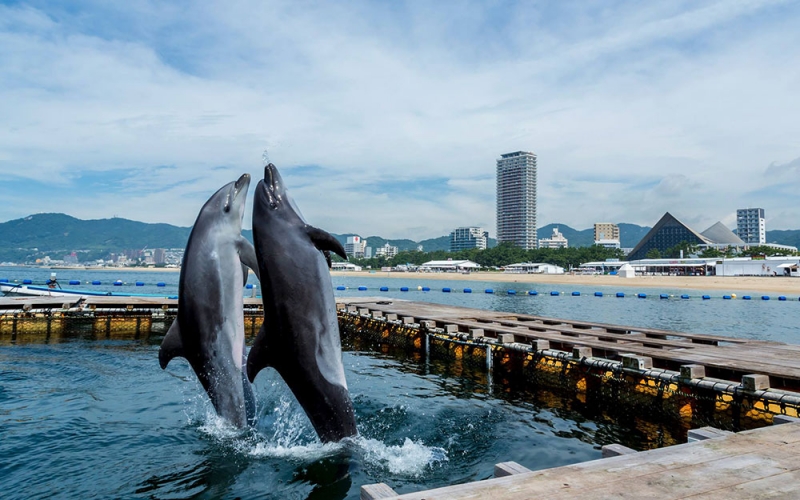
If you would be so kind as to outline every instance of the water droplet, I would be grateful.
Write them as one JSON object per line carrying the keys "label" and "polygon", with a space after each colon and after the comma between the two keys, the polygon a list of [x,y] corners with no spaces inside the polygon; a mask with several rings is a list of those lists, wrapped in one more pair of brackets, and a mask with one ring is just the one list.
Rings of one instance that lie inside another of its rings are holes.
{"label": "water droplet", "polygon": [[268,151],[265,149],[262,154],[262,161],[264,166],[266,166],[270,163]]}

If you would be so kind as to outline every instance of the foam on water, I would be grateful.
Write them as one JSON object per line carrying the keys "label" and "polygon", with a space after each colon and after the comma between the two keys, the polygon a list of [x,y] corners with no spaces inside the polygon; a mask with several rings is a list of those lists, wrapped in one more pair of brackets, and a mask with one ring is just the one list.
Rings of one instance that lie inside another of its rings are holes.
{"label": "foam on water", "polygon": [[365,438],[360,436],[352,440],[364,458],[364,462],[384,468],[393,474],[419,477],[431,468],[439,466],[448,461],[447,451],[443,448],[427,446],[421,441],[414,441],[406,436],[403,445],[388,445],[378,440]]}

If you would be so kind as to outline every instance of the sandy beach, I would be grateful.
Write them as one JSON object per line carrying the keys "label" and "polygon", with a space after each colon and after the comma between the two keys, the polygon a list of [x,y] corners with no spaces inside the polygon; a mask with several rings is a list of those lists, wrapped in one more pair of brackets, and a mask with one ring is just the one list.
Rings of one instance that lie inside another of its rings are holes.
{"label": "sandy beach", "polygon": [[677,276],[639,276],[632,278],[624,278],[608,275],[570,275],[512,274],[489,272],[474,272],[469,274],[447,273],[385,272],[377,271],[373,273],[366,271],[357,272],[349,271],[332,271],[331,276],[375,278],[429,280],[485,281],[535,284],[636,287],[668,289],[705,290],[716,290],[739,294],[744,292],[757,293],[775,293],[800,295],[800,278],[780,277],[757,277]]}

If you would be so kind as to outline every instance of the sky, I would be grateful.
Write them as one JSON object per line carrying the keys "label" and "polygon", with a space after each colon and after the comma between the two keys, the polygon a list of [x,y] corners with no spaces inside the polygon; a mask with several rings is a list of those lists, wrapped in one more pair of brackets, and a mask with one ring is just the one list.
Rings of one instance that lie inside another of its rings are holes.
{"label": "sky", "polygon": [[208,196],[243,173],[263,178],[263,151],[278,168],[308,222],[332,232],[419,240],[448,234],[454,227],[478,225],[495,235],[495,167],[500,154],[521,150],[538,154],[538,226],[557,222],[582,230],[602,221],[653,225],[667,211],[701,232],[719,220],[734,229],[736,208],[764,207],[768,229],[800,229],[800,1],[457,1],[369,1],[327,2],[277,1],[0,1],[0,222],[45,212],[62,212],[83,219],[118,217],[190,227]]}

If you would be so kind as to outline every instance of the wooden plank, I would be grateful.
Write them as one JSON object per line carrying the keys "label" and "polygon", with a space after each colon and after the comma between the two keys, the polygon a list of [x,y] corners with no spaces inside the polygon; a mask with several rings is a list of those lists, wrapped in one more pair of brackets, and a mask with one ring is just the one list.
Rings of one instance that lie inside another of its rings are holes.
{"label": "wooden plank", "polygon": [[[570,498],[593,499],[618,498],[657,498],[665,500],[683,498],[706,498],[711,494],[728,491],[727,500],[748,499],[761,496],[780,495],[785,499],[800,496],[800,481],[794,480],[800,472],[800,424],[788,424],[740,433],[719,439],[669,447],[540,471],[402,495],[398,499],[448,500],[453,499],[503,498],[513,500],[527,498]],[[771,479],[782,475],[792,483]]]}

